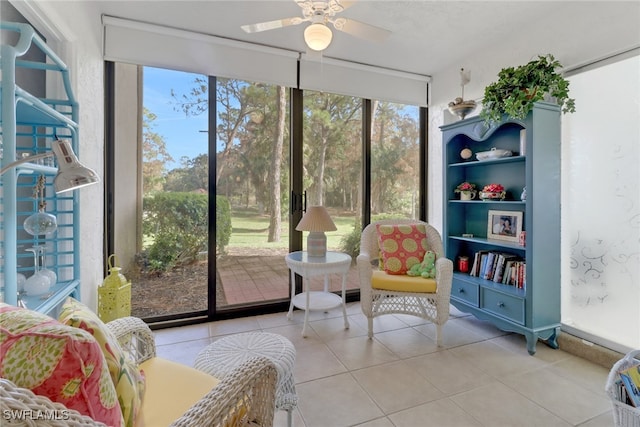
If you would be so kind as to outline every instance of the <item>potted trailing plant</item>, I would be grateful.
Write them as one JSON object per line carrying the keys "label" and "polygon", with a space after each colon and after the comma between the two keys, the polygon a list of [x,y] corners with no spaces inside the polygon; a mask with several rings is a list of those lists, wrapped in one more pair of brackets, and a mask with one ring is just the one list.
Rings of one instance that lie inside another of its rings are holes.
{"label": "potted trailing plant", "polygon": [[503,68],[498,75],[498,80],[485,88],[483,102],[483,108],[480,114],[487,124],[500,121],[503,114],[516,119],[524,119],[532,109],[535,102],[544,100],[547,95],[555,99],[556,103],[561,106],[563,113],[575,112],[575,100],[569,97],[569,82],[557,71],[561,66],[560,62],[555,59],[553,55],[547,54],[518,67]]}

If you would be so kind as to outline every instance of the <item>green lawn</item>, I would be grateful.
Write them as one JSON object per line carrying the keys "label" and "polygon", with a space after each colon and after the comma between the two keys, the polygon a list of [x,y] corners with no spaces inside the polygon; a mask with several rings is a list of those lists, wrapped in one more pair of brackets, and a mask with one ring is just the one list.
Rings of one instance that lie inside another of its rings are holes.
{"label": "green lawn", "polygon": [[[232,209],[232,233],[228,247],[282,248],[288,248],[289,228],[288,221],[282,221],[282,230],[280,242],[267,242],[269,221],[268,215],[260,215],[256,212],[251,210],[240,210]],[[340,247],[340,242],[343,236],[350,233],[353,229],[355,215],[350,216],[331,216],[338,229],[334,231],[326,233],[327,237],[327,245],[329,248],[336,249]],[[303,235],[305,239],[307,235],[306,231]]]}

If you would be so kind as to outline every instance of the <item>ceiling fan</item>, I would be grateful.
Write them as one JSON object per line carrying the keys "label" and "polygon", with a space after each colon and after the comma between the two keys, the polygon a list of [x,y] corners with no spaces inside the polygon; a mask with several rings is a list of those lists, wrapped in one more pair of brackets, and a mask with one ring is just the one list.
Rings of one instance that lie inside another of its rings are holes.
{"label": "ceiling fan", "polygon": [[364,39],[378,42],[382,41],[391,34],[388,30],[350,19],[339,17],[336,15],[354,4],[356,0],[326,0],[322,1],[306,0],[294,0],[302,9],[302,17],[296,17],[240,26],[245,32],[252,33],[276,29],[293,25],[298,25],[304,22],[312,22],[304,31],[304,39],[309,48],[316,51],[321,51],[327,48],[332,39],[332,33],[327,24],[331,23],[335,29]]}

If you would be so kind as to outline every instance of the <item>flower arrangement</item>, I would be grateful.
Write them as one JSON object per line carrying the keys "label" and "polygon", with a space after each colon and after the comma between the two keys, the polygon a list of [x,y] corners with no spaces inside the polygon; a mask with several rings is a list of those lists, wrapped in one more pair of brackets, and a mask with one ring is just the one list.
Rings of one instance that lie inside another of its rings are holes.
{"label": "flower arrangement", "polygon": [[485,185],[479,195],[480,200],[504,200],[506,196],[506,192],[503,185],[496,183]]}
{"label": "flower arrangement", "polygon": [[457,193],[465,191],[475,191],[476,185],[472,183],[466,181],[458,185],[454,191]]}
{"label": "flower arrangement", "polygon": [[501,184],[493,183],[484,186],[482,191],[484,192],[499,193],[503,192],[504,188]]}

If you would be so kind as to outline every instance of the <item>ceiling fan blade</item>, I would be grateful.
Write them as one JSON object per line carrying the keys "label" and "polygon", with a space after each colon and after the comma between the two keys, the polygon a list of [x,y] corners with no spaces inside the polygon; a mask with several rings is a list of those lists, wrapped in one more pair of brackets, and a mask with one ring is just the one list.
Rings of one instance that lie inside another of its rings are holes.
{"label": "ceiling fan blade", "polygon": [[277,20],[259,23],[254,24],[242,25],[241,27],[245,32],[250,33],[260,32],[284,27],[293,25],[297,25],[306,20],[299,17],[295,17],[291,18],[288,18]]}
{"label": "ceiling fan blade", "polygon": [[337,18],[330,21],[337,30],[350,34],[363,39],[378,42],[384,41],[391,33],[391,31],[378,27],[353,20],[344,18]]}
{"label": "ceiling fan blade", "polygon": [[335,2],[339,4],[342,8],[343,10],[349,8],[355,4],[356,2],[357,4],[357,0],[335,0]]}

